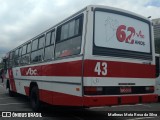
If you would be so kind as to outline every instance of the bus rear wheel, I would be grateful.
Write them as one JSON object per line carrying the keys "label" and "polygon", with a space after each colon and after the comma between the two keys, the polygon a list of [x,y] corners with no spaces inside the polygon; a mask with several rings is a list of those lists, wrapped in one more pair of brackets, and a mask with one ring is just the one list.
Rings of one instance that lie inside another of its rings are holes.
{"label": "bus rear wheel", "polygon": [[39,91],[37,86],[34,86],[31,90],[30,96],[30,100],[31,106],[34,112],[35,111],[36,112],[40,110],[40,106],[39,95]]}

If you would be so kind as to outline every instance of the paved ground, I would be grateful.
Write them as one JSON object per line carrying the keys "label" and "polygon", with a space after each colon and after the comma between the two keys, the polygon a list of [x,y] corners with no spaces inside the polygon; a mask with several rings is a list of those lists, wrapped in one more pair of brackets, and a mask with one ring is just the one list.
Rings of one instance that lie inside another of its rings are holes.
{"label": "paved ground", "polygon": [[[157,117],[156,115],[160,114],[160,103],[153,103],[151,104],[146,104],[130,105],[120,106],[104,107],[98,108],[82,109],[72,108],[56,107],[52,107],[47,105],[43,105],[42,109],[43,108],[41,113],[43,117],[42,118],[38,118],[38,120],[101,120],[99,119],[106,120],[147,120],[160,120],[160,116]],[[27,97],[19,95],[18,95],[14,97],[9,97],[8,93],[7,92],[2,85],[1,83],[0,86],[0,112],[12,111],[14,111],[20,113],[26,114],[25,112],[29,113],[33,113],[32,109],[30,107],[29,101]],[[0,120],[37,120],[37,118],[8,118],[2,117],[2,114],[0,113]],[[116,117],[111,117],[114,116],[117,115]],[[140,116],[143,115],[142,117]]]}

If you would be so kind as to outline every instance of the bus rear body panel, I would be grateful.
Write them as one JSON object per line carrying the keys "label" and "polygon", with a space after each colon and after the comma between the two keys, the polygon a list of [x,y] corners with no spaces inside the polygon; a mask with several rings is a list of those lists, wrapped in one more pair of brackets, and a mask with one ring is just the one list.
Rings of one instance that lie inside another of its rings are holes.
{"label": "bus rear body panel", "polygon": [[125,11],[100,7],[92,7],[92,11],[89,16],[94,19],[89,19],[88,31],[93,31],[88,33],[86,44],[87,47],[85,52],[84,61],[84,77],[83,82],[84,88],[83,92],[84,96],[84,106],[98,106],[113,105],[132,104],[152,102],[156,102],[158,97],[155,93],[155,70],[154,45],[152,29],[152,23],[147,19],[141,16]]}

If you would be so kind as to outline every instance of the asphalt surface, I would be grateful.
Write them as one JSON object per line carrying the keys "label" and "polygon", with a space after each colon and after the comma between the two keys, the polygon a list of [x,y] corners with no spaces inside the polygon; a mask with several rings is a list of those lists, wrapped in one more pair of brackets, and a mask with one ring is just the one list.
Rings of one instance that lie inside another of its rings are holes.
{"label": "asphalt surface", "polygon": [[[29,100],[27,97],[20,95],[16,95],[15,97],[11,97],[8,95],[8,91],[4,88],[2,84],[0,82],[0,120],[160,120],[160,103],[141,104],[133,105],[114,106],[110,107],[87,108],[85,109],[79,108],[59,107],[51,106],[44,104],[43,104],[41,112],[36,115],[40,115],[43,117],[34,118],[36,117],[28,117],[29,116],[34,115],[30,105]],[[6,115],[6,112],[10,112],[7,115],[11,113],[11,117],[1,117]],[[23,115],[27,117],[21,117],[19,117]],[[16,115],[20,115],[17,118]],[[3,116],[2,114],[3,111]]]}

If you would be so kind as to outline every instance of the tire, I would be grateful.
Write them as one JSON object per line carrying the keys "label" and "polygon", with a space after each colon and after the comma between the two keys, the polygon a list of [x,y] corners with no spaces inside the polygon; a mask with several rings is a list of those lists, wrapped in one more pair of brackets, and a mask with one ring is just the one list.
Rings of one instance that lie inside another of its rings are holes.
{"label": "tire", "polygon": [[34,86],[31,90],[30,96],[30,100],[31,106],[33,110],[33,111],[38,112],[36,111],[40,111],[40,106],[39,95],[39,91],[37,86]]}

